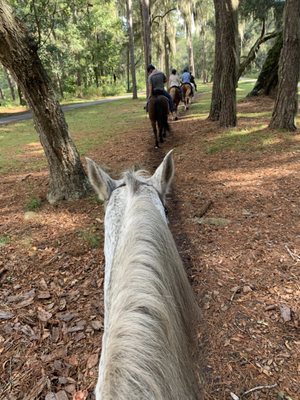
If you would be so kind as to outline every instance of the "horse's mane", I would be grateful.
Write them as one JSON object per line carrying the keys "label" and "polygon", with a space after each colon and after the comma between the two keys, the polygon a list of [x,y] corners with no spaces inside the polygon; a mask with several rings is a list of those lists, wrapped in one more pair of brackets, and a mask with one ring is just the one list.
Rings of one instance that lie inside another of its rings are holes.
{"label": "horse's mane", "polygon": [[144,176],[144,172],[126,173],[125,181],[130,190],[127,203],[122,231],[113,261],[110,287],[107,334],[105,340],[105,361],[104,380],[102,384],[102,398],[108,400],[197,400],[198,394],[192,369],[190,353],[193,334],[193,321],[196,317],[197,310],[193,295],[173,238],[166,223],[146,192],[142,190],[141,184],[137,177]]}

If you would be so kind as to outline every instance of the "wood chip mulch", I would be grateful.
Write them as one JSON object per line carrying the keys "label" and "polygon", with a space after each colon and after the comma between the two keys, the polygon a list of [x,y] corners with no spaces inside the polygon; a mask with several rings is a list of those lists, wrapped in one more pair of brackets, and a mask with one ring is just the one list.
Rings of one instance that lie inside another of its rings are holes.
{"label": "wood chip mulch", "polygon": [[[202,311],[198,332],[197,369],[205,400],[242,399],[267,400],[300,400],[300,184],[299,135],[293,135],[288,141],[284,135],[274,132],[275,142],[243,151],[226,148],[221,152],[209,153],[206,147],[216,141],[222,132],[216,123],[193,117],[193,104],[191,110],[172,125],[172,132],[161,149],[155,150],[149,122],[146,117],[140,128],[122,135],[94,150],[89,156],[117,173],[137,163],[153,172],[169,149],[174,148],[176,176],[169,202],[170,225]],[[44,200],[47,189],[47,170],[38,173],[6,175],[0,179],[0,350],[0,400],[68,400],[92,399],[97,375],[103,325],[103,209],[93,195],[86,199],[51,206]],[[238,107],[244,113],[270,111],[273,103],[268,99],[243,100]],[[240,118],[237,130],[252,126],[251,134],[259,136],[269,119],[250,117]],[[42,206],[33,212],[24,212],[25,203],[33,196],[42,200]]]}

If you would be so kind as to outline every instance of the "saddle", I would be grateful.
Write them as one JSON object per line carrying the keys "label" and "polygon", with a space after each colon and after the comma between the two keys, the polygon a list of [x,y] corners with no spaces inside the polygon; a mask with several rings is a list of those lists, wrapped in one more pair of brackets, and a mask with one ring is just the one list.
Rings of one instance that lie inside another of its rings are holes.
{"label": "saddle", "polygon": [[165,93],[163,90],[159,89],[155,89],[152,91],[152,95],[155,96],[164,95],[166,98],[167,96],[165,96]]}
{"label": "saddle", "polygon": [[191,92],[193,97],[194,95],[194,85],[193,84],[189,82],[184,82],[186,83],[182,83],[181,87],[184,85],[189,85],[191,88]]}
{"label": "saddle", "polygon": [[189,85],[193,91],[193,87],[191,83],[189,82],[184,82],[186,83],[182,83],[181,87],[184,85]]}

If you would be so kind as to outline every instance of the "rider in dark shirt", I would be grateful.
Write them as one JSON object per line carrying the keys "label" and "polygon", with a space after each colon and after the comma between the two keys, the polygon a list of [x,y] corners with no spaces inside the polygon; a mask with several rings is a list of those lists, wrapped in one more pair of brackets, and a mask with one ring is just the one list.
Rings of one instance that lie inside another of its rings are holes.
{"label": "rider in dark shirt", "polygon": [[190,82],[194,85],[195,89],[195,91],[197,91],[197,87],[194,76],[193,77],[192,73],[190,73]]}
{"label": "rider in dark shirt", "polygon": [[170,111],[173,112],[174,110],[174,105],[171,97],[167,91],[165,90],[164,85],[167,81],[167,79],[164,73],[158,70],[151,64],[150,64],[147,69],[148,73],[149,96],[157,94],[161,94],[168,98]]}

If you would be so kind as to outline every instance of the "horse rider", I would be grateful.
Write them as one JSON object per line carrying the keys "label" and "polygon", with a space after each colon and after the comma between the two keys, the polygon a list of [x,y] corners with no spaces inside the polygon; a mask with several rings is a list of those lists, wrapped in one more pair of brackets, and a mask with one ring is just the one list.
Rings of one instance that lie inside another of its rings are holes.
{"label": "horse rider", "polygon": [[165,90],[164,85],[167,81],[166,75],[162,72],[158,70],[151,64],[147,67],[148,77],[149,96],[146,107],[146,111],[148,111],[148,102],[151,95],[159,94],[163,95],[168,98],[170,112],[172,113],[174,110],[174,106],[173,101],[169,93]]}
{"label": "horse rider", "polygon": [[182,84],[189,84],[191,86],[192,92],[192,96],[194,96],[194,92],[196,88],[195,81],[195,79],[191,73],[188,69],[189,68],[185,68],[184,70],[181,78]]}
{"label": "horse rider", "polygon": [[193,86],[194,84],[195,91],[197,91],[197,86],[195,81],[195,77],[193,76],[191,72],[190,73],[191,76],[190,81]]}
{"label": "horse rider", "polygon": [[176,69],[172,69],[169,79],[169,88],[175,87],[179,89],[180,93],[180,98],[182,102],[183,100],[183,95],[181,85],[180,78],[177,74],[177,73]]}

